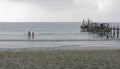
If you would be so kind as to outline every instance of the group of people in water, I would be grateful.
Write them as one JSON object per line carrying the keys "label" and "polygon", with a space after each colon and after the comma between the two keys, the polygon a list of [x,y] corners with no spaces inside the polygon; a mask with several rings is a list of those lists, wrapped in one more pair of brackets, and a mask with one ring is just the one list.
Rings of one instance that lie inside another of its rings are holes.
{"label": "group of people in water", "polygon": [[33,39],[35,35],[34,32],[28,31],[28,38],[32,38]]}

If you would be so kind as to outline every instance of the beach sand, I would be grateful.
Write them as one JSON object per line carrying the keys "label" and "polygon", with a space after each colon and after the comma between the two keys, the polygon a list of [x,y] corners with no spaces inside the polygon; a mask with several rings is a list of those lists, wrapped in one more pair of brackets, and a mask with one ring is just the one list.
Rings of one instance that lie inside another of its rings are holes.
{"label": "beach sand", "polygon": [[11,50],[5,51],[0,51],[0,69],[120,69],[120,50],[116,50],[118,49],[114,50],[36,50],[32,51],[28,50],[15,51]]}

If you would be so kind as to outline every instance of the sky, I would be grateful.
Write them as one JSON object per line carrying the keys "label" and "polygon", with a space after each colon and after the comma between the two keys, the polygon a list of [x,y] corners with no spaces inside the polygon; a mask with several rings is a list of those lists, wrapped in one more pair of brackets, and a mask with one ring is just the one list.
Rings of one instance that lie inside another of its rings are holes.
{"label": "sky", "polygon": [[0,0],[0,22],[80,22],[84,19],[90,18],[91,20],[101,22],[120,22],[120,4],[120,0]]}

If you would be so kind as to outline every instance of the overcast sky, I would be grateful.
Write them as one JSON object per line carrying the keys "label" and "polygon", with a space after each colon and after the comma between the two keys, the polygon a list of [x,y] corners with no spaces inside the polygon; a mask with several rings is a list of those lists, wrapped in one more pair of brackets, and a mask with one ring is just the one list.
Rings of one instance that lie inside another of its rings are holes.
{"label": "overcast sky", "polygon": [[79,22],[83,20],[81,19],[85,19],[89,18],[93,20],[93,21],[106,22],[111,22],[109,21],[116,22],[120,21],[120,4],[120,0],[0,0],[0,22],[32,22],[57,22],[55,21],[64,22]]}

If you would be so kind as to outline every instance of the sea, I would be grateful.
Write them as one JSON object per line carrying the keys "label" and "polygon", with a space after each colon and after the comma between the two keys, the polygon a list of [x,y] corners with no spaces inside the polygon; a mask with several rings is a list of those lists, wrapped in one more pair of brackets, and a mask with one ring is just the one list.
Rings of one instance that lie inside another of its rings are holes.
{"label": "sea", "polygon": [[[84,49],[119,49],[120,47],[120,38],[112,38],[106,39],[106,36],[101,36],[98,34],[92,34],[88,32],[81,32],[81,27],[80,29],[81,23],[82,22],[10,22],[6,23],[4,22],[2,23],[1,21],[0,26],[0,50],[7,49],[33,49],[50,50],[67,50]],[[30,37],[29,39],[28,35],[28,31],[33,32],[35,33],[34,38]],[[116,26],[116,23],[110,23],[113,24],[115,24]],[[118,25],[119,24],[120,26],[120,23],[117,23]]]}

